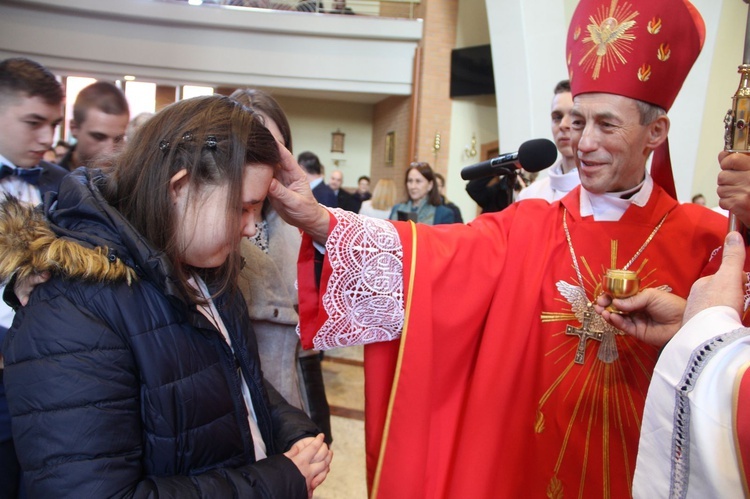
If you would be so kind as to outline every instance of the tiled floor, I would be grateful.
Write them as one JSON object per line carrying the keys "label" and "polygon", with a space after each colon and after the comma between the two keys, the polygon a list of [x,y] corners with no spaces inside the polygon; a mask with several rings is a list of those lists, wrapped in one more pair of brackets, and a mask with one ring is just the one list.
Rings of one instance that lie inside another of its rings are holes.
{"label": "tiled floor", "polygon": [[326,480],[315,492],[314,497],[318,499],[367,499],[364,441],[364,424],[363,420],[364,400],[363,351],[361,346],[326,352],[323,362],[323,372],[328,400],[331,407],[334,457],[331,466],[331,470]]}

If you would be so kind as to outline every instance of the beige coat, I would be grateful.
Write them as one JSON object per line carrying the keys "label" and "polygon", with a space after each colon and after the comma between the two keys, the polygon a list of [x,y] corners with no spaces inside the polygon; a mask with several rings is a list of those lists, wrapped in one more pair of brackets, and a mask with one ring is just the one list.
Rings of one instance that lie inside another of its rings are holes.
{"label": "beige coat", "polygon": [[239,285],[246,302],[257,338],[262,370],[266,379],[293,405],[306,410],[303,405],[297,363],[299,340],[296,331],[298,320],[298,297],[296,288],[297,262],[301,239],[299,230],[285,223],[274,210],[269,210],[265,217],[268,224],[269,254],[265,253],[252,243],[244,239],[241,244],[241,252],[246,261],[239,279]]}

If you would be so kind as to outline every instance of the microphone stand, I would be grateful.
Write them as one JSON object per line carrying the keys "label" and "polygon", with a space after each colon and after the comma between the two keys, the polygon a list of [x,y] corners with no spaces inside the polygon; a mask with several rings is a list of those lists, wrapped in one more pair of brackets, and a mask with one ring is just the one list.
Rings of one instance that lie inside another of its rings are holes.
{"label": "microphone stand", "polygon": [[511,205],[514,201],[513,196],[517,179],[518,172],[520,172],[520,169],[512,168],[503,168],[502,172],[496,175],[499,182],[505,182],[505,186],[506,196],[507,202],[506,207]]}
{"label": "microphone stand", "polygon": [[[725,151],[732,152],[746,153],[750,152],[750,137],[749,133],[750,123],[750,11],[749,9],[746,24],[745,40],[743,58],[743,63],[739,66],[738,71],[741,77],[739,86],[733,98],[732,108],[728,111],[724,121],[725,127]],[[739,231],[747,241],[746,229],[743,224],[735,214],[730,212],[729,217],[728,231]],[[746,4],[750,4],[750,0],[743,0]]]}

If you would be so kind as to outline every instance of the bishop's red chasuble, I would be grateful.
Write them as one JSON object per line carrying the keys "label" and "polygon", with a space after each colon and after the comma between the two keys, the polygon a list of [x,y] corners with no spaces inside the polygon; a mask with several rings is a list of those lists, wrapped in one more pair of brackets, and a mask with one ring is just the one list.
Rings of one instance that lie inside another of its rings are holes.
{"label": "bishop's red chasuble", "polygon": [[[366,435],[369,482],[372,498],[628,497],[631,491],[643,407],[658,349],[621,334],[597,316],[589,304],[600,292],[605,269],[628,267],[638,272],[642,287],[666,286],[684,298],[714,252],[723,244],[727,219],[698,205],[680,205],[656,185],[646,207],[630,206],[618,222],[599,222],[580,216],[578,188],[556,203],[528,199],[501,212],[483,215],[468,225],[429,226],[367,219],[337,211],[327,247],[320,290],[314,285],[310,244],[302,246],[299,278],[302,345],[323,348],[381,341],[366,346]],[[565,232],[563,218],[567,221],[570,243]]]}

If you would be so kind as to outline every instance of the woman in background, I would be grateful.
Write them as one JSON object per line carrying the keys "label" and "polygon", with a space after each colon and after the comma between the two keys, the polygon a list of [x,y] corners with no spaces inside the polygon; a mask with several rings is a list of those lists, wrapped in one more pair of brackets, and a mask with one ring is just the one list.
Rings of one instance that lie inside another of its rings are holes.
{"label": "woman in background", "polygon": [[[327,401],[321,367],[320,352],[313,350],[302,350],[296,328],[299,321],[296,284],[297,272],[297,261],[301,240],[300,230],[283,221],[267,202],[259,213],[258,230],[253,238],[242,238],[241,251],[246,263],[240,276],[239,286],[245,298],[258,342],[258,348],[265,377],[285,398],[289,403],[304,410],[326,435],[326,443],[331,443],[330,409]],[[270,94],[256,89],[238,89],[229,96],[258,113],[265,125],[275,138],[288,149],[292,151],[292,138],[289,123],[280,105]]]}
{"label": "woman in background", "polygon": [[428,163],[422,162],[413,162],[406,171],[405,184],[408,196],[408,200],[393,207],[390,216],[390,220],[411,220],[429,225],[448,224],[455,222],[454,214],[449,208],[443,205],[435,179],[434,172]]}
{"label": "woman in background", "polygon": [[380,179],[376,184],[372,197],[370,199],[363,201],[359,213],[370,217],[382,219],[389,219],[391,212],[396,200],[396,187],[395,182],[391,179]]}

